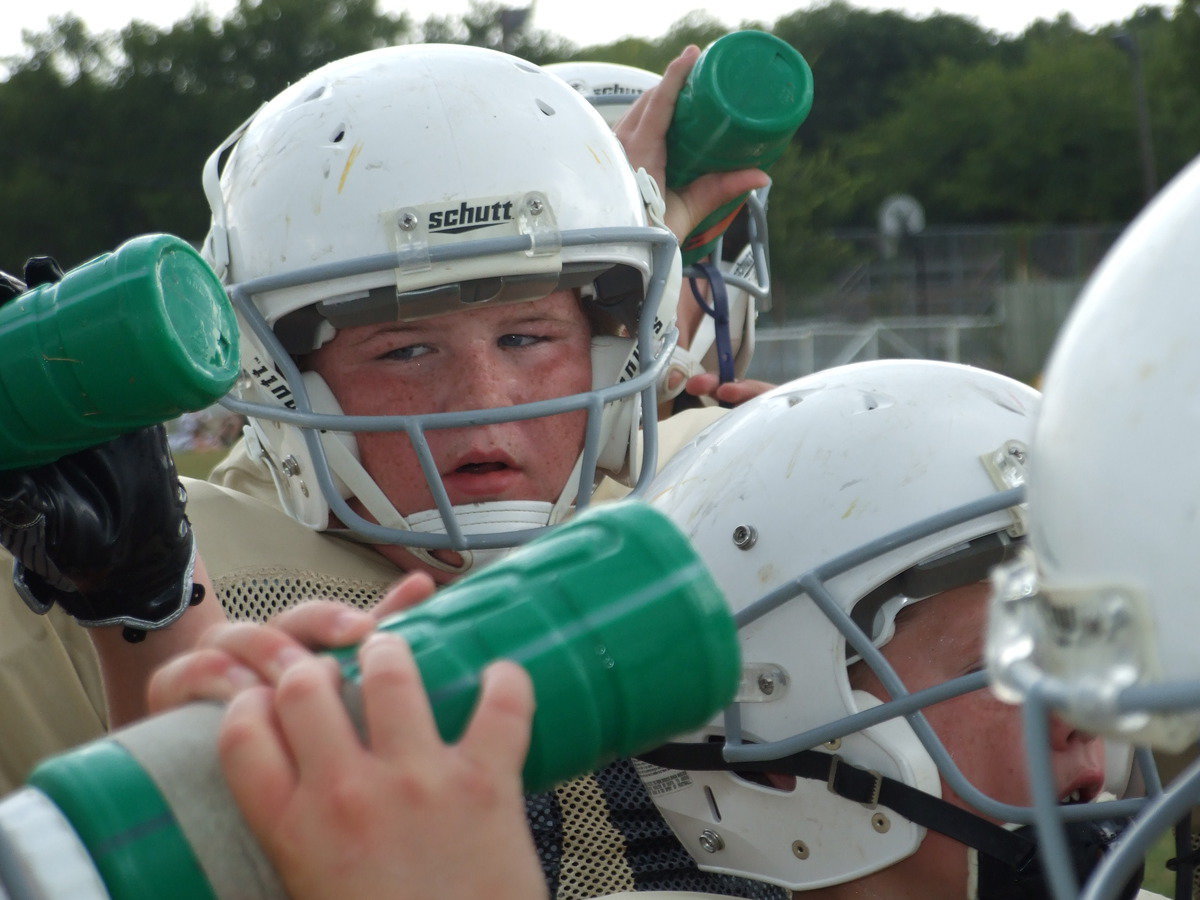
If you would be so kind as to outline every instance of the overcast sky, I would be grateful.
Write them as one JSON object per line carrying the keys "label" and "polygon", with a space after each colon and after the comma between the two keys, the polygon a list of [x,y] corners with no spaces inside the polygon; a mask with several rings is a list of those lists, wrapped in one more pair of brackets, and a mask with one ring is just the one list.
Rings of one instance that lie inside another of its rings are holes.
{"label": "overcast sky", "polygon": [[[699,7],[687,0],[603,0],[591,3],[574,0],[536,0],[533,25],[567,38],[580,45],[606,43],[626,35],[653,37],[663,34],[671,24],[691,10],[701,8],[732,27],[745,19],[770,22],[794,10],[814,5],[810,0],[738,0]],[[25,2],[9,2],[3,18],[4,30],[0,35],[0,57],[22,53],[21,30],[45,31],[50,17],[72,12],[81,17],[93,32],[119,29],[133,19],[139,19],[160,27],[173,24],[199,5],[220,18],[235,6],[235,0],[39,0]],[[872,9],[899,9],[919,18],[938,10],[973,17],[981,26],[1005,33],[1018,33],[1036,18],[1054,18],[1059,10],[1069,12],[1085,29],[1126,19],[1143,3],[1134,0],[900,0],[850,0],[854,6]],[[469,0],[380,0],[380,8],[389,11],[408,10],[418,23],[431,13],[454,14],[468,10]],[[522,6],[525,0],[510,0],[509,6]],[[1164,5],[1171,6],[1170,0],[1158,0]]]}

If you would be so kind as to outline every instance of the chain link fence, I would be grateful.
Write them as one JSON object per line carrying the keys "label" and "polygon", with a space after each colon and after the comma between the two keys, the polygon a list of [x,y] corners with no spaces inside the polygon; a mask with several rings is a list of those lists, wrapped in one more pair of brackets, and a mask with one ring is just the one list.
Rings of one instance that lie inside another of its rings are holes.
{"label": "chain link fence", "polygon": [[877,233],[864,230],[838,233],[838,239],[849,242],[855,262],[828,283],[798,294],[786,285],[775,285],[776,302],[771,313],[760,316],[757,348],[748,376],[778,383],[823,368],[859,360],[902,357],[950,360],[988,368],[1028,382],[1037,379],[1057,331],[1089,276],[1120,233],[1122,225],[1086,227],[1000,228],[930,228],[918,234],[885,243]]}

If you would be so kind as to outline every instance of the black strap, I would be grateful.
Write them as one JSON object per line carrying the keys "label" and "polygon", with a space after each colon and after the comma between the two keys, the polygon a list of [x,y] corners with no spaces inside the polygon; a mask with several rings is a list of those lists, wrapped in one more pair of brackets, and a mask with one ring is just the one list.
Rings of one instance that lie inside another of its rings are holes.
{"label": "black strap", "polygon": [[1034,856],[1037,845],[1027,837],[1017,834],[946,801],[896,780],[849,763],[837,755],[810,750],[773,760],[727,762],[722,755],[723,744],[671,743],[639,755],[638,759],[667,768],[688,771],[726,771],[785,774],[825,782],[831,792],[848,800],[870,806],[884,806],[918,825],[945,835],[1018,870],[1023,869]]}
{"label": "black strap", "polygon": [[699,271],[710,284],[712,299],[712,306],[706,303],[694,277],[689,279],[694,298],[702,310],[714,320],[715,343],[717,354],[719,383],[724,384],[735,380],[735,367],[730,326],[728,295],[724,277],[717,265],[709,262],[698,262],[693,264],[694,268]]}

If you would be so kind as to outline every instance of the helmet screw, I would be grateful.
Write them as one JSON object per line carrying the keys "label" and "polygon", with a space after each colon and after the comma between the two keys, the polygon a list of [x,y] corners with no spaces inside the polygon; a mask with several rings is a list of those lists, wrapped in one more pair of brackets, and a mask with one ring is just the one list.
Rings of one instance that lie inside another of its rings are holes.
{"label": "helmet screw", "polygon": [[776,685],[775,677],[767,672],[759,675],[757,682],[758,687],[761,693],[768,696],[774,693]]}
{"label": "helmet screw", "polygon": [[417,226],[418,222],[416,215],[410,212],[405,212],[401,218],[399,225],[400,228],[405,231],[411,231]]}
{"label": "helmet screw", "polygon": [[1026,455],[1021,446],[1011,445],[1008,450],[1009,455],[1013,457],[1018,463],[1024,463]]}
{"label": "helmet screw", "polygon": [[722,838],[716,833],[710,830],[704,830],[699,837],[699,842],[702,849],[709,853],[715,853],[724,849],[724,843]]}
{"label": "helmet screw", "polygon": [[530,214],[536,216],[542,213],[544,206],[543,202],[537,198],[533,198],[528,202],[528,207]]}
{"label": "helmet screw", "polygon": [[872,826],[877,833],[883,834],[890,830],[890,821],[887,816],[880,812],[876,812],[871,819]]}
{"label": "helmet screw", "polygon": [[285,474],[290,477],[294,477],[300,474],[301,468],[299,462],[293,455],[289,455],[282,460],[282,469]]}
{"label": "helmet screw", "polygon": [[792,843],[791,848],[793,855],[800,860],[805,860],[809,857],[810,851],[806,844],[803,841],[797,840]]}
{"label": "helmet screw", "polygon": [[732,539],[736,547],[742,550],[749,550],[756,544],[758,535],[756,529],[750,525],[737,525],[733,531]]}
{"label": "helmet screw", "polygon": [[836,751],[841,748],[842,742],[840,738],[835,738],[835,739],[825,742],[824,745],[829,751]]}

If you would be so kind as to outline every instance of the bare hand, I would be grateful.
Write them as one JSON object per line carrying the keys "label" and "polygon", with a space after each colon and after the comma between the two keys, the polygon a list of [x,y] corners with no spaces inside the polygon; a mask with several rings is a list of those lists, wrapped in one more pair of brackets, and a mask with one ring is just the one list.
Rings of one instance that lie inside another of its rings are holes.
{"label": "bare hand", "polygon": [[[324,649],[349,646],[362,641],[383,619],[429,598],[435,589],[431,577],[421,572],[400,580],[369,613],[331,600],[313,600],[297,605],[272,618],[268,623],[226,622],[209,628],[200,638],[195,649],[176,657],[153,674],[148,692],[150,712],[159,712],[194,700],[230,701],[238,692],[254,686],[274,686],[287,667]],[[336,672],[332,659],[325,662]]]}
{"label": "bare hand", "polygon": [[657,182],[666,202],[666,224],[680,242],[710,213],[726,202],[748,191],[766,186],[770,180],[760,169],[748,169],[704,175],[678,191],[668,190],[665,183],[665,170],[667,155],[665,138],[674,112],[676,100],[701,51],[694,45],[689,45],[667,68],[659,85],[641,95],[614,129],[633,168],[644,168]]}
{"label": "bare hand", "polygon": [[717,374],[703,373],[689,379],[685,386],[685,391],[690,394],[702,397],[707,396],[731,406],[737,406],[773,389],[776,385],[756,380],[741,380],[720,384]]}
{"label": "bare hand", "polygon": [[528,747],[534,704],[529,674],[512,662],[497,662],[484,671],[479,704],[460,742],[449,746],[441,740],[412,655],[405,642],[385,632],[370,636],[359,651],[368,741],[361,741],[342,704],[337,686],[312,659],[288,667],[275,690],[259,687],[238,694],[230,705],[218,740],[222,766],[239,807],[293,898],[434,898],[483,896],[521,900],[546,896],[546,887],[526,822],[520,773]]}

